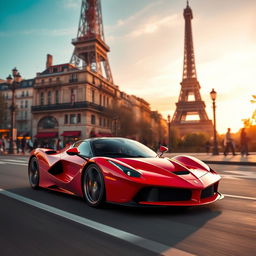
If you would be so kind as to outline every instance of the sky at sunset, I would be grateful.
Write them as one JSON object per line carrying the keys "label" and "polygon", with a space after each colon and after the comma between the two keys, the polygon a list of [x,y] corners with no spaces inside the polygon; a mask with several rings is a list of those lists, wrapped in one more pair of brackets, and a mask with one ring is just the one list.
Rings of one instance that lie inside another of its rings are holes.
{"label": "sky at sunset", "polygon": [[[182,78],[184,37],[184,25],[183,10],[187,4],[185,0],[102,0],[102,9],[106,43],[110,46],[111,51],[109,57],[115,84],[119,85],[121,90],[145,99],[151,104],[152,110],[158,110],[166,118],[167,114],[173,114],[180,90],[180,83]],[[255,75],[256,71],[256,0],[191,0],[190,4],[194,17],[192,21],[195,55],[198,79],[201,85],[201,95],[206,104],[208,116],[212,119],[212,111],[209,93],[213,87],[217,92],[217,131],[223,134],[229,126],[235,133],[242,125],[241,119],[250,117],[255,106],[250,103],[251,95],[256,93]],[[17,67],[23,77],[28,78],[34,78],[36,73],[44,70],[47,52],[54,56],[54,64],[69,62],[73,49],[71,39],[76,37],[80,10],[81,0],[1,0],[0,5],[0,78],[6,78],[13,67]]]}

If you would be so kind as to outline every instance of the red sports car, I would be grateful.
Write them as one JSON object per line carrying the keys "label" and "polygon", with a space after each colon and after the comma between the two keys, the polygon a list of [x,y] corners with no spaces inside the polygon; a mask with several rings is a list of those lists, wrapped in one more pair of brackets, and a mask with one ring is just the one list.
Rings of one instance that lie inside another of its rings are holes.
{"label": "red sports car", "polygon": [[[90,206],[96,207],[101,205],[105,202],[117,203],[126,205],[183,206],[191,206],[207,204],[222,198],[222,196],[218,191],[218,185],[221,178],[219,175],[203,162],[191,156],[177,156],[170,159],[161,157],[144,145],[136,141],[123,138],[91,138],[93,139],[82,140],[75,143],[71,146],[59,151],[55,151],[50,149],[38,148],[31,152],[28,169],[29,180],[31,187],[35,189],[41,187],[50,189],[83,197]],[[162,154],[167,148],[162,147],[160,149]]]}

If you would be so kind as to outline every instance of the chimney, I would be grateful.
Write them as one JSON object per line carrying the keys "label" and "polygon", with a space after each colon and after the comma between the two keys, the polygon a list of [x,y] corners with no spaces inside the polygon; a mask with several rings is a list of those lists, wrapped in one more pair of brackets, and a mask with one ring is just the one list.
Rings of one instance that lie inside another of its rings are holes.
{"label": "chimney", "polygon": [[52,67],[53,61],[53,56],[49,54],[47,54],[46,68],[46,69],[50,67],[51,65]]}

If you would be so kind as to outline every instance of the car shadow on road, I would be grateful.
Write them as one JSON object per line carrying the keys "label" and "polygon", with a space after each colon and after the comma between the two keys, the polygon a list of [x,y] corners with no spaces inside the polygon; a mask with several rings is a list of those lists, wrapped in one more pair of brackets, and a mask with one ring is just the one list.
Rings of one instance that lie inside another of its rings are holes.
{"label": "car shadow on road", "polygon": [[155,241],[160,242],[168,246],[173,247],[199,230],[210,221],[221,215],[223,210],[220,202],[218,202],[208,205],[193,207],[130,207],[112,204],[107,204],[102,208],[97,209],[88,206],[83,199],[75,196],[45,189],[33,190],[28,186],[10,189],[7,190],[9,191],[37,201],[77,215],[133,234]]}

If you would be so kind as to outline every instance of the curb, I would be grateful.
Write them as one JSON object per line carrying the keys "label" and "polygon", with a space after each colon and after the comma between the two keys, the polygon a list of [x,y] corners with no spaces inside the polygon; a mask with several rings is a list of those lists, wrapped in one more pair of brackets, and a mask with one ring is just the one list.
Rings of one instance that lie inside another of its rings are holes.
{"label": "curb", "polygon": [[235,161],[231,162],[225,161],[218,161],[202,160],[204,163],[209,164],[213,164],[228,165],[234,165],[249,166],[256,166],[256,162],[239,162]]}

